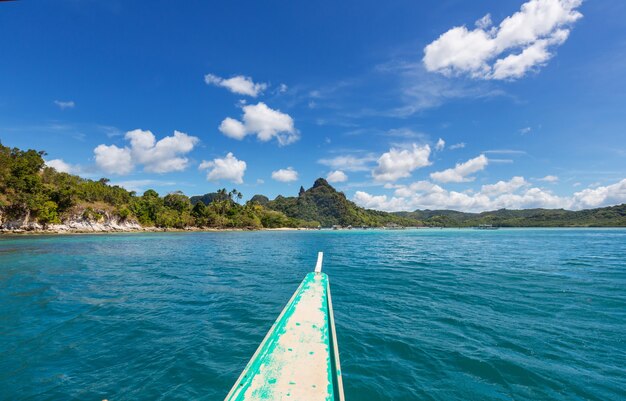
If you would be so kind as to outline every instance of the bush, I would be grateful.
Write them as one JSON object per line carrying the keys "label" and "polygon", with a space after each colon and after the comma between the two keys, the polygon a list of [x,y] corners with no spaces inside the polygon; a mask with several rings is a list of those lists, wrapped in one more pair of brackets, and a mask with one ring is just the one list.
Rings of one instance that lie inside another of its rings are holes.
{"label": "bush", "polygon": [[57,208],[58,208],[56,203],[52,201],[46,201],[40,208],[37,217],[38,222],[46,226],[49,224],[56,224],[61,223],[57,212]]}

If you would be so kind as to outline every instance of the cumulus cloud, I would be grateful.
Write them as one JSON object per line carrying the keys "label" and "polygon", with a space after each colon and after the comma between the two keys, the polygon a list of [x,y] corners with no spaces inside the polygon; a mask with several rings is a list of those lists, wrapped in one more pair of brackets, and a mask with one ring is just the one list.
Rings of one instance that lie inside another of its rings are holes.
{"label": "cumulus cloud", "polygon": [[449,209],[465,211],[477,211],[492,210],[502,208],[538,207],[538,205],[548,205],[553,208],[559,205],[560,198],[538,188],[532,188],[521,195],[514,192],[519,188],[510,187],[510,193],[499,193],[493,189],[490,195],[481,191],[476,193],[466,192],[450,191],[436,184],[426,181],[419,181],[409,185],[397,187],[393,197],[388,197],[384,195],[376,197],[368,197],[369,194],[361,194],[359,198],[355,198],[355,202],[361,202],[366,198],[369,202],[370,207],[388,211],[426,209]]}
{"label": "cumulus cloud", "polygon": [[212,181],[227,180],[239,184],[243,183],[243,178],[247,165],[245,161],[239,160],[234,156],[232,152],[230,152],[223,158],[216,158],[210,161],[203,160],[199,166],[199,170],[208,170],[207,176],[207,180]]}
{"label": "cumulus cloud", "polygon": [[126,147],[121,148],[114,145],[107,146],[109,145],[100,144],[94,150],[94,155],[97,166],[105,172],[107,173],[121,175],[129,174],[134,168],[134,164],[132,158],[130,149]]}
{"label": "cumulus cloud", "polygon": [[334,169],[354,172],[361,171],[366,171],[370,170],[371,166],[370,164],[377,160],[376,156],[372,154],[368,154],[364,156],[343,155],[332,158],[319,159],[318,163]]}
{"label": "cumulus cloud", "polygon": [[327,181],[331,183],[337,183],[344,182],[348,180],[348,176],[342,171],[340,170],[336,170],[331,172],[327,175]]}
{"label": "cumulus cloud", "polygon": [[435,146],[435,150],[438,151],[440,151],[444,149],[445,147],[445,141],[441,138],[439,138]]}
{"label": "cumulus cloud", "polygon": [[124,136],[131,144],[130,150],[133,160],[138,164],[142,164],[146,172],[163,173],[177,171],[182,171],[188,166],[188,158],[180,156],[190,152],[199,141],[197,137],[190,136],[185,133],[174,131],[174,135],[165,137],[158,141],[152,132],[137,129],[129,132]]}
{"label": "cumulus cloud", "polygon": [[243,106],[243,116],[241,121],[228,117],[220,124],[219,129],[223,134],[234,139],[241,140],[248,135],[256,135],[260,141],[265,142],[272,140],[274,137],[278,141],[279,145],[287,145],[296,141],[299,139],[299,133],[295,128],[293,119],[287,114],[270,108],[262,101],[255,105],[249,105]]}
{"label": "cumulus cloud", "polygon": [[539,179],[539,181],[542,181],[552,183],[558,182],[559,179],[558,176],[552,175],[547,175],[544,177]]}
{"label": "cumulus cloud", "polygon": [[62,110],[74,108],[75,106],[75,102],[73,101],[65,101],[55,100],[54,103],[57,106]]}
{"label": "cumulus cloud", "polygon": [[507,181],[498,181],[497,183],[488,185],[483,185],[481,189],[481,193],[489,196],[515,192],[516,190],[530,184],[523,177],[519,176],[514,176],[511,180]]}
{"label": "cumulus cloud", "polygon": [[184,155],[192,151],[200,139],[175,130],[174,135],[165,137],[158,141],[151,131],[136,129],[126,133],[124,138],[129,142],[131,146],[120,147],[113,145],[101,144],[94,149],[95,161],[99,168],[108,173],[122,175],[130,173],[137,164],[143,165],[144,172],[163,173],[177,171],[182,171],[188,167],[188,160]]}
{"label": "cumulus cloud", "polygon": [[402,149],[392,148],[387,152],[382,154],[377,161],[377,166],[372,172],[372,177],[377,181],[393,182],[401,178],[409,177],[415,169],[427,166],[431,164],[429,159],[431,151],[430,145],[419,146],[413,143],[410,149]]}
{"label": "cumulus cloud", "polygon": [[280,169],[272,172],[271,176],[274,180],[282,182],[292,182],[298,180],[298,172],[291,167],[286,168],[288,169]]}
{"label": "cumulus cloud", "polygon": [[227,88],[232,93],[254,97],[256,97],[269,86],[265,83],[254,83],[251,77],[240,75],[225,79],[213,74],[206,74],[204,78],[206,84]]}
{"label": "cumulus cloud", "polygon": [[392,211],[408,210],[406,200],[402,198],[392,197],[388,199],[387,195],[372,195],[363,191],[356,191],[353,200],[359,206],[369,209]]}
{"label": "cumulus cloud", "polygon": [[529,0],[521,6],[520,10],[502,21],[499,26],[493,26],[489,14],[480,19],[473,30],[463,26],[456,26],[445,33],[424,48],[423,64],[428,71],[441,73],[445,75],[455,75],[466,74],[473,78],[502,80],[519,78],[531,71],[545,64],[553,55],[553,49],[566,41],[573,23],[583,16],[576,9],[582,4],[582,0]]}
{"label": "cumulus cloud", "polygon": [[356,203],[364,207],[381,210],[392,211],[424,209],[450,209],[471,212],[478,212],[505,208],[510,209],[541,208],[561,208],[577,210],[585,208],[593,208],[626,203],[626,178],[615,184],[586,189],[569,196],[559,196],[545,189],[533,187],[522,177],[514,177],[510,180],[483,186],[479,192],[468,191],[464,192],[450,191],[440,186],[427,181],[418,181],[408,185],[396,186],[394,196],[382,195],[374,195],[358,190],[353,198]]}
{"label": "cumulus cloud", "polygon": [[431,173],[430,176],[433,180],[446,183],[453,182],[468,182],[472,181],[476,178],[470,176],[470,175],[482,170],[487,166],[488,160],[486,156],[482,155],[462,163],[457,163],[455,167],[438,172]]}
{"label": "cumulus cloud", "polygon": [[70,164],[61,159],[53,159],[45,162],[46,166],[53,168],[59,172],[62,172],[72,174],[76,174],[80,172],[80,167],[75,165]]}
{"label": "cumulus cloud", "polygon": [[571,208],[575,209],[592,208],[618,204],[626,203],[626,179],[622,179],[622,180],[614,184],[606,186],[599,186],[595,188],[588,188],[574,194],[571,203]]}
{"label": "cumulus cloud", "polygon": [[233,139],[242,140],[248,133],[244,124],[237,120],[229,117],[228,117],[223,120],[218,129],[225,135]]}

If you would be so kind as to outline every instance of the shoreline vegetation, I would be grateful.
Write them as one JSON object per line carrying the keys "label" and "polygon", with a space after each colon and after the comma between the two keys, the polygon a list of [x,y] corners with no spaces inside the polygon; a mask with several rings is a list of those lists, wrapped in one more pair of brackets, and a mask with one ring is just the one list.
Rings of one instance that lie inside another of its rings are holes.
{"label": "shoreline vegetation", "polygon": [[43,157],[46,152],[5,147],[0,143],[0,233],[32,233],[43,234],[68,233],[251,230],[288,230],[330,228],[405,228],[474,227],[485,223],[500,227],[626,227],[626,204],[603,208],[575,211],[556,209],[501,210],[479,213],[467,213],[448,210],[421,210],[391,213],[361,208],[350,201],[322,178],[317,179],[312,187],[306,190],[301,186],[298,196],[288,197],[279,195],[273,201],[263,195],[255,195],[246,202],[242,202],[243,194],[236,189],[224,189],[198,196],[189,197],[181,192],[173,192],[161,197],[156,191],[149,189],[140,195],[109,183],[106,177],[96,181],[61,172],[46,166]]}

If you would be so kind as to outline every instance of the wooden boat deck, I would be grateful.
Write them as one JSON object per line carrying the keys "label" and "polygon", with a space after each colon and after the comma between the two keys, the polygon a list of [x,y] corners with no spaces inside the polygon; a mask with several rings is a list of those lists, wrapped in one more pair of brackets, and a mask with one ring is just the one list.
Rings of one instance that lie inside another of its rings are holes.
{"label": "wooden boat deck", "polygon": [[273,325],[224,401],[296,400],[317,401],[344,401],[343,391],[328,276],[320,271],[322,256],[320,252],[315,272],[308,273]]}

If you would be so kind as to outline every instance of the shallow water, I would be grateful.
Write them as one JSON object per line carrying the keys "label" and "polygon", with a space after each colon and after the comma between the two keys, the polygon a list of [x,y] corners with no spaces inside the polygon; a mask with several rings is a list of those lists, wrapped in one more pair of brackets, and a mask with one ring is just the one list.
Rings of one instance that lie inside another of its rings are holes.
{"label": "shallow water", "polygon": [[330,275],[346,400],[619,400],[626,396],[626,229],[504,229],[493,231],[447,230],[287,232],[240,232],[0,237],[0,400],[222,400],[305,274],[313,269],[317,250],[325,251],[324,271]]}

